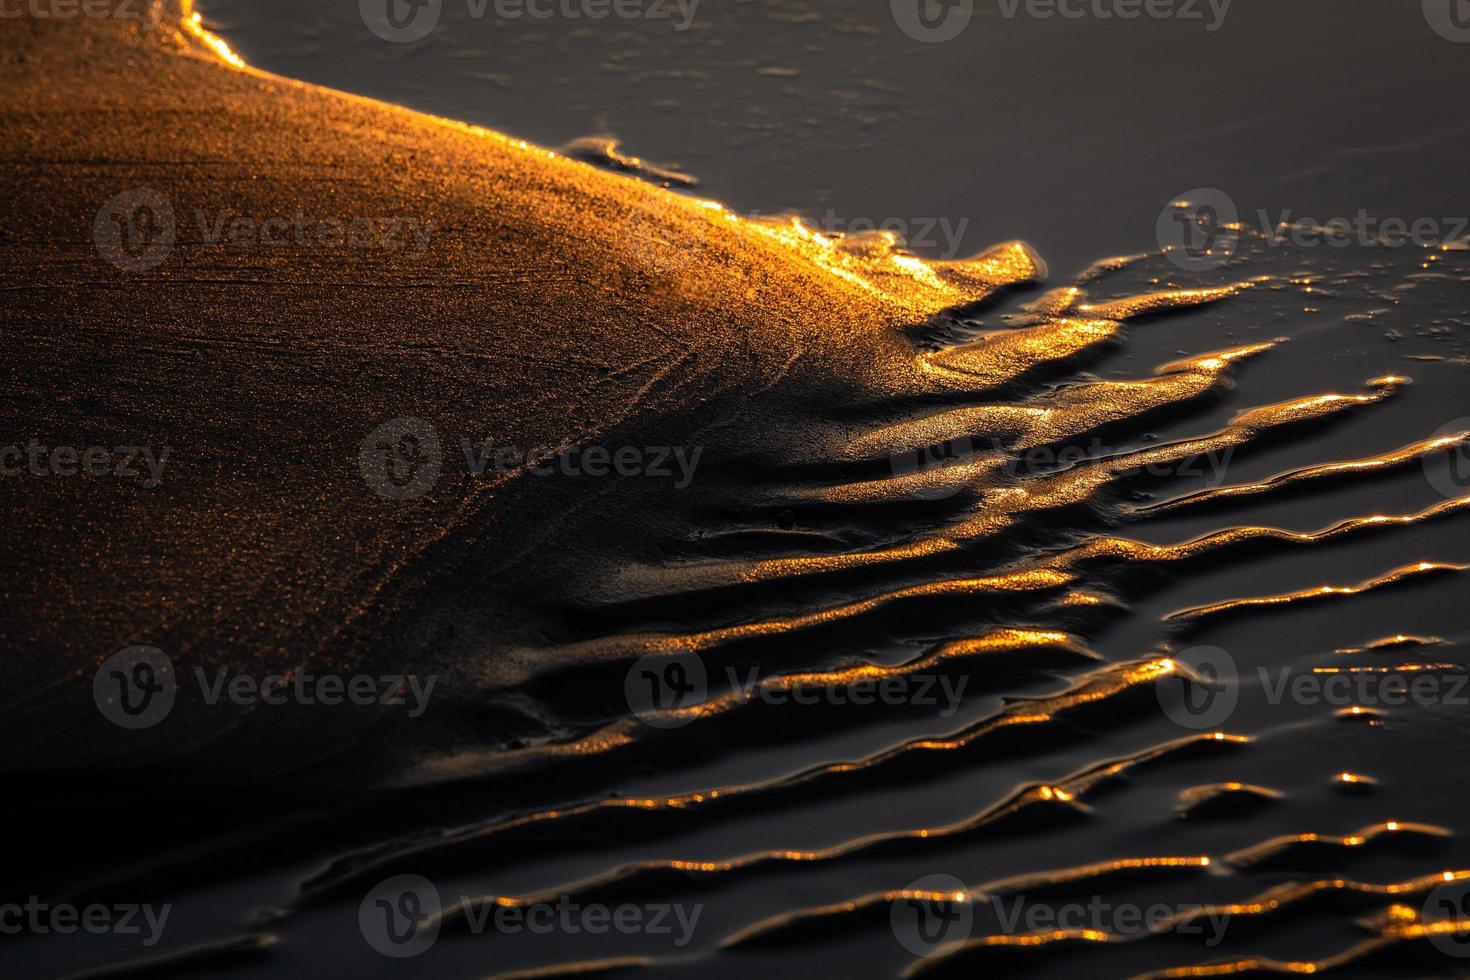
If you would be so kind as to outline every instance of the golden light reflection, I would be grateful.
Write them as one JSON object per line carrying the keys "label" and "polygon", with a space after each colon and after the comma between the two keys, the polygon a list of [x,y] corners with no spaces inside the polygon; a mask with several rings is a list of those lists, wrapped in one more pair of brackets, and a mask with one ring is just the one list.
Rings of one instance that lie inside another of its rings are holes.
{"label": "golden light reflection", "polygon": [[1352,586],[1335,586],[1325,585],[1284,594],[1223,601],[1177,611],[1166,616],[1165,620],[1194,619],[1255,607],[1264,607],[1293,604],[1329,596],[1352,596],[1399,583],[1413,576],[1429,573],[1466,571],[1470,566],[1450,563],[1417,562],[1390,571]]}
{"label": "golden light reflection", "polygon": [[193,0],[183,0],[183,7],[185,14],[183,25],[186,32],[204,44],[228,64],[236,68],[247,68],[246,64],[229,46],[223,39],[204,28],[202,14],[193,10]]}

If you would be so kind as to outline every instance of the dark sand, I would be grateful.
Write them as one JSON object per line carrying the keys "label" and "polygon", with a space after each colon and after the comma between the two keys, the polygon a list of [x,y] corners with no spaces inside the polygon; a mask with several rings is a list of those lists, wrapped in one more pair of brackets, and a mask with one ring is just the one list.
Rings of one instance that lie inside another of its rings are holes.
{"label": "dark sand", "polygon": [[[170,447],[161,487],[97,479],[9,478],[4,574],[9,898],[173,904],[163,943],[143,950],[134,936],[25,936],[8,940],[6,976],[41,977],[171,955],[174,975],[476,977],[565,963],[726,977],[1132,973],[1225,959],[1234,973],[1292,962],[1354,974],[1445,976],[1467,961],[1433,889],[1463,874],[1465,707],[1411,704],[1340,720],[1328,704],[1269,703],[1255,669],[1406,665],[1463,676],[1467,487],[1451,473],[1470,349],[1464,249],[1279,249],[1250,236],[1226,268],[1192,276],[1151,255],[1085,285],[1086,294],[1003,293],[962,316],[938,314],[1041,273],[1019,246],[967,265],[924,267],[873,243],[820,244],[794,228],[758,225],[483,131],[231,66],[172,14],[154,33],[107,22],[4,21],[5,364],[16,442]],[[187,695],[158,727],[131,733],[107,724],[91,700],[95,665],[135,642],[166,649],[177,667],[416,672],[440,677],[430,711],[210,707]],[[684,904],[701,912],[688,945],[664,935],[465,935],[453,923],[416,959],[383,958],[363,941],[358,907],[377,882],[401,872],[429,876],[445,899]],[[924,959],[889,924],[894,904],[934,875],[1001,899],[1224,908],[1232,917],[1222,945],[1183,931],[1132,938],[1110,918],[1078,934],[1002,929],[995,902],[967,901],[970,945]],[[584,444],[702,448],[694,480],[469,476],[459,440],[528,447]],[[426,250],[208,246],[193,216],[407,216],[438,228]],[[918,707],[772,706],[724,698],[726,666],[787,686],[799,670],[827,683],[920,670],[970,685],[952,715]],[[143,185],[172,201],[179,241],[157,268],[131,273],[104,262],[92,238],[95,215],[114,194]],[[426,496],[397,502],[371,492],[358,460],[367,433],[403,416],[428,420],[443,439],[443,471]],[[696,717],[634,718],[623,689],[630,663],[694,651],[709,672],[711,701]],[[1239,708],[1215,725],[1185,727],[1163,705],[1202,644],[1230,650],[1242,676]],[[1229,451],[1223,482],[1242,492],[1148,509],[1212,483],[1181,464]],[[943,467],[906,468],[904,452],[961,435],[973,439]],[[1086,454],[1081,466],[1014,466],[1029,450]]]}

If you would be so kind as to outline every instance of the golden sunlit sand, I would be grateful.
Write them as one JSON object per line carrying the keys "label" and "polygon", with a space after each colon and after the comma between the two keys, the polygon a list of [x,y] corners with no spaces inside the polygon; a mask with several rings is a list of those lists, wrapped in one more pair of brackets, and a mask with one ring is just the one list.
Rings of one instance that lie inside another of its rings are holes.
{"label": "golden sunlit sand", "polygon": [[[489,131],[266,75],[246,67],[188,6],[169,0],[159,26],[116,20],[5,21],[5,192],[25,239],[14,244],[4,277],[14,325],[15,364],[49,362],[25,391],[27,422],[42,433],[87,412],[105,432],[143,434],[154,444],[177,445],[167,498],[122,495],[105,501],[69,499],[58,484],[25,487],[20,528],[56,577],[30,583],[22,635],[52,653],[26,674],[43,691],[66,673],[90,674],[98,634],[129,634],[201,657],[284,667],[312,649],[323,662],[351,662],[428,550],[476,519],[498,536],[493,501],[517,475],[471,484],[448,475],[424,500],[398,507],[367,495],[355,462],[364,436],[395,417],[430,417],[455,452],[458,434],[529,447],[586,443],[620,426],[747,397],[816,369],[830,384],[879,390],[909,376],[912,354],[898,329],[1041,271],[1024,246],[1003,246],[974,261],[929,266],[893,252],[889,238],[841,248],[796,223],[759,224]],[[299,215],[414,219],[435,230],[426,251],[205,247],[204,230],[220,214],[287,219]],[[155,270],[115,270],[82,233],[113,196],[143,187],[171,202],[178,242]],[[47,265],[46,285],[25,285],[23,268]],[[166,555],[147,544],[160,526],[171,534]],[[64,525],[43,517],[73,507]]]}

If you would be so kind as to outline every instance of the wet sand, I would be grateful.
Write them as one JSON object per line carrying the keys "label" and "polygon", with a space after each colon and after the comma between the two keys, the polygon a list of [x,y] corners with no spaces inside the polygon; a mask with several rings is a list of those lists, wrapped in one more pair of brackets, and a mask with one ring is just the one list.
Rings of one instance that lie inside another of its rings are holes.
{"label": "wet sand", "polygon": [[[1393,666],[1464,672],[1465,488],[1451,474],[1468,360],[1464,249],[1285,250],[1251,236],[1222,270],[1186,275],[1155,254],[1046,293],[1039,259],[1015,244],[963,264],[925,265],[878,241],[826,242],[798,224],[760,224],[497,135],[233,65],[197,26],[168,17],[155,32],[109,22],[5,24],[7,381],[17,429],[46,443],[168,446],[162,485],[52,479],[10,481],[15,530],[6,541],[7,777],[23,801],[10,851],[17,892],[69,899],[173,902],[166,941],[145,951],[123,936],[15,940],[17,976],[46,976],[172,954],[182,975],[482,976],[546,967],[688,975],[965,975],[994,970],[1132,975],[1223,960],[1222,972],[1451,973],[1459,924],[1426,925],[1426,897],[1462,876],[1464,709],[1445,704],[1353,711],[1267,699],[1257,667],[1334,671]],[[134,642],[166,649],[179,669],[408,671],[440,678],[429,712],[226,709],[183,698],[164,725],[132,733],[110,726],[91,702],[96,665]],[[691,481],[468,474],[459,444],[491,437],[498,444],[700,447]],[[463,935],[476,910],[561,899],[585,902],[682,902],[701,910],[689,944],[660,935]],[[221,248],[193,218],[226,210],[247,216],[335,215],[434,221],[428,249]],[[1233,919],[1220,946],[1182,930],[1007,930],[996,916],[1014,899],[1206,906]],[[452,906],[431,949],[408,961],[380,956],[362,939],[358,907],[379,881],[403,872],[428,876]],[[910,706],[794,705],[727,691],[727,667],[775,691],[921,673],[968,684],[950,715]],[[394,501],[374,492],[359,460],[367,434],[394,418],[426,419],[444,442],[443,471],[423,496]],[[160,265],[136,272],[108,264],[91,236],[99,207],[141,185],[171,201],[178,241]],[[1181,725],[1166,692],[1207,645],[1227,649],[1244,678],[1237,708],[1214,724]],[[702,665],[710,699],[686,709],[630,711],[624,679],[643,658]],[[973,920],[958,942],[917,955],[890,921],[904,897],[929,898],[937,874]],[[936,467],[908,455],[947,443]]]}

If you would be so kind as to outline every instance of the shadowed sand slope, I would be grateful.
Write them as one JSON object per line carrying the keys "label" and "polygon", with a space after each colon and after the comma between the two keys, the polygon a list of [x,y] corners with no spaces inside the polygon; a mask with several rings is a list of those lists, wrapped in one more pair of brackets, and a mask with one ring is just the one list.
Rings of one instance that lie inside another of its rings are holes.
{"label": "shadowed sand slope", "polygon": [[[789,418],[800,399],[888,386],[911,356],[896,329],[1037,271],[1023,247],[1004,248],[975,265],[921,266],[891,254],[885,240],[841,251],[799,229],[741,223],[719,210],[485,131],[259,73],[240,65],[182,9],[164,3],[160,22],[5,19],[0,173],[7,205],[0,286],[6,298],[5,400],[15,431],[44,445],[139,445],[169,452],[161,487],[142,490],[136,481],[14,480],[7,563],[30,573],[6,578],[2,633],[22,683],[7,696],[8,713],[47,748],[33,762],[88,759],[109,751],[97,732],[49,731],[48,706],[85,695],[100,658],[130,643],[157,645],[188,664],[339,669],[388,646],[382,631],[449,556],[424,557],[449,538],[494,572],[478,579],[474,614],[488,642],[534,631],[525,584],[595,576],[605,540],[578,534],[578,524],[615,532],[621,550],[638,547],[637,519],[608,501],[575,515],[561,489],[523,490],[525,464],[472,480],[457,459],[462,440],[530,450],[585,444],[688,445],[709,421],[750,412]],[[358,455],[369,431],[399,417],[429,420],[451,463],[422,499],[384,500],[365,484]],[[103,209],[118,194],[158,194],[172,211],[173,247],[156,266],[119,268],[106,257],[141,253]],[[396,241],[353,245],[235,242],[220,223],[237,217],[286,240],[301,221],[372,222]],[[400,670],[422,657],[428,638],[394,634],[391,658]],[[545,504],[528,510],[504,503],[521,492]]]}

